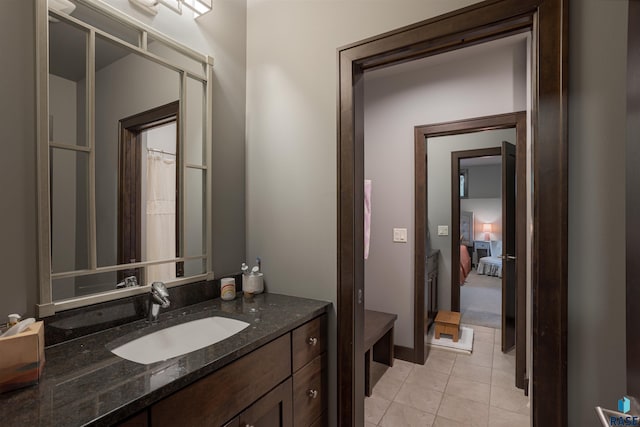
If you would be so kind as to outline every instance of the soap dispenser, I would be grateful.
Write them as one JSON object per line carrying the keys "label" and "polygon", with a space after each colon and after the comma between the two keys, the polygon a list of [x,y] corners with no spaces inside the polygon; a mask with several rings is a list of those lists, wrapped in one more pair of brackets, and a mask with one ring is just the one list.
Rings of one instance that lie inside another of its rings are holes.
{"label": "soap dispenser", "polygon": [[242,267],[243,277],[243,291],[246,295],[250,295],[262,293],[264,290],[263,274],[260,270],[260,257],[257,260],[257,265],[252,268],[250,274],[248,271],[248,266],[243,263]]}

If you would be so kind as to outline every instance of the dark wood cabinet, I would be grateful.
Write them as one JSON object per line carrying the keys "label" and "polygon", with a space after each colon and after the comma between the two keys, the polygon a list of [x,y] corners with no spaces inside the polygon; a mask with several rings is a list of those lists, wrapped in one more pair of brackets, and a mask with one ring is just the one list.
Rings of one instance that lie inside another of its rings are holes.
{"label": "dark wood cabinet", "polygon": [[326,315],[323,315],[294,330],[292,334],[293,385],[294,425],[306,427],[311,425],[319,419],[324,417],[327,409],[327,360],[326,349],[327,345],[326,322]]}
{"label": "dark wood cabinet", "polygon": [[261,347],[151,406],[150,411],[150,425],[154,427],[185,425],[237,427],[281,427],[326,425],[327,391],[327,336],[326,315],[322,315],[277,338]]}
{"label": "dark wood cabinet", "polygon": [[238,418],[240,427],[290,427],[294,426],[292,418],[293,411],[292,402],[292,381],[290,378],[278,386],[254,403],[248,408],[242,412]]}
{"label": "dark wood cabinet", "polygon": [[434,321],[438,310],[437,299],[438,301],[438,267],[440,250],[434,250],[428,255],[426,262],[426,275],[425,279],[426,283],[426,290],[425,294],[427,299],[426,304],[426,324],[425,331],[428,331],[429,328]]}
{"label": "dark wood cabinet", "polygon": [[148,427],[148,410],[145,410],[117,424],[118,427]]}

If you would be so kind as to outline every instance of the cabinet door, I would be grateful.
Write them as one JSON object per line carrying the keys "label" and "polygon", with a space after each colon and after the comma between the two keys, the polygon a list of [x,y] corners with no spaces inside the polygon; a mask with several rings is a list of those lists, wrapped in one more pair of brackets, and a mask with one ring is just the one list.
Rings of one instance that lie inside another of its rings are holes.
{"label": "cabinet door", "polygon": [[153,427],[198,426],[219,426],[241,411],[291,375],[291,361],[289,356],[291,352],[290,335],[286,334],[241,358],[186,387],[152,406],[151,419]]}
{"label": "cabinet door", "polygon": [[240,414],[240,427],[293,427],[292,382],[291,377],[257,401]]}
{"label": "cabinet door", "polygon": [[118,427],[148,427],[148,410],[144,410],[139,413],[131,417],[124,421],[117,424]]}

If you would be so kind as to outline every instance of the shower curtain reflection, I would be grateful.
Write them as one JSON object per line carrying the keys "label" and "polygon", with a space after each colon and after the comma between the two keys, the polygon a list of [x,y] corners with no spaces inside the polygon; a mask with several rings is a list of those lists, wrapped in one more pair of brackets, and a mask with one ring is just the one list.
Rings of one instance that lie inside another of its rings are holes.
{"label": "shower curtain reflection", "polygon": [[[175,152],[175,122],[167,125],[147,130],[143,135],[143,142],[146,138],[148,151],[146,166],[146,208],[145,247],[147,260],[155,260],[176,258],[176,159],[175,154],[158,147],[154,142],[161,138],[151,138],[161,133],[173,139],[173,148]],[[175,263],[147,266],[146,279],[147,285],[156,281],[167,281],[176,278],[176,267]]]}

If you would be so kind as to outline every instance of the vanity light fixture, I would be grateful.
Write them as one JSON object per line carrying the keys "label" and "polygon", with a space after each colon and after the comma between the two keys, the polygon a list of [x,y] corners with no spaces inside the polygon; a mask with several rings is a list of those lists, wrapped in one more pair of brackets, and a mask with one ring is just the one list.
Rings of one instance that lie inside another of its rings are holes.
{"label": "vanity light fixture", "polygon": [[194,12],[195,17],[197,17],[208,12],[212,10],[212,0],[180,0],[183,4]]}
{"label": "vanity light fixture", "polygon": [[158,6],[159,2],[156,0],[129,0],[129,2],[140,10],[148,14],[152,15],[156,15],[158,12]]}
{"label": "vanity light fixture", "polygon": [[[129,0],[129,2],[144,12],[151,15],[156,15],[158,12],[158,6],[162,4],[176,13],[182,15],[182,5],[183,5],[192,10],[195,18],[196,18],[212,10],[212,0]],[[65,0],[55,0],[58,1],[67,1]]]}
{"label": "vanity light fixture", "polygon": [[[53,10],[60,13],[71,14],[75,10],[76,6],[75,4],[68,0],[49,0],[49,7]],[[59,20],[50,16],[49,17],[49,22],[59,22]]]}

